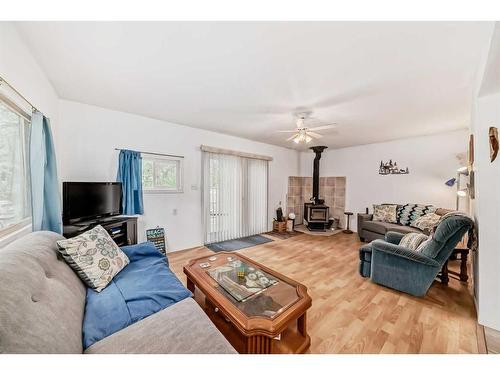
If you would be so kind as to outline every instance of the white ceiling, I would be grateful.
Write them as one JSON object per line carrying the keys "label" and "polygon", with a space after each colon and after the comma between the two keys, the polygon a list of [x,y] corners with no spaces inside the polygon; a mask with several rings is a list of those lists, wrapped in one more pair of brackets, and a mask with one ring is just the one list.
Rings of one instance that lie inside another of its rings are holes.
{"label": "white ceiling", "polygon": [[467,22],[135,22],[21,22],[16,25],[57,91],[62,98],[243,137],[292,148],[294,144],[283,141],[288,136],[274,131],[294,128],[293,113],[305,109],[314,111],[314,125],[336,122],[339,127],[317,142],[332,147],[341,147],[442,132],[466,127],[469,122],[475,76],[482,51],[490,37],[491,23]]}

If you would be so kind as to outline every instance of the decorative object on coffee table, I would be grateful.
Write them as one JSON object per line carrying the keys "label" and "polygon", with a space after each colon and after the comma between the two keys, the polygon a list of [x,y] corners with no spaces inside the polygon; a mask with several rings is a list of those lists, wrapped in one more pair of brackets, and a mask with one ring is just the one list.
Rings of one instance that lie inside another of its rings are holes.
{"label": "decorative object on coffee table", "polygon": [[[306,313],[313,303],[305,286],[238,253],[219,253],[217,260],[211,263],[208,269],[201,269],[198,264],[207,262],[208,256],[192,260],[183,268],[187,278],[187,287],[194,294],[196,299],[204,309],[207,315],[237,351],[241,353],[258,354],[303,353],[310,347],[310,338],[307,332]],[[243,291],[254,283],[258,283],[261,290],[248,298],[239,301],[226,291],[227,283],[231,283],[231,271],[236,273],[242,265],[249,271],[241,281],[242,285],[233,282],[233,287],[237,290]],[[217,280],[218,276],[224,279],[225,289]],[[226,256],[230,255],[235,259],[228,263]],[[236,271],[230,269],[236,266]],[[253,273],[257,277],[250,277]]]}
{"label": "decorative object on coffee table", "polygon": [[346,216],[346,229],[342,231],[344,232],[342,233],[350,234],[354,233],[350,230],[350,218],[353,213],[351,212],[344,212],[344,213]]}

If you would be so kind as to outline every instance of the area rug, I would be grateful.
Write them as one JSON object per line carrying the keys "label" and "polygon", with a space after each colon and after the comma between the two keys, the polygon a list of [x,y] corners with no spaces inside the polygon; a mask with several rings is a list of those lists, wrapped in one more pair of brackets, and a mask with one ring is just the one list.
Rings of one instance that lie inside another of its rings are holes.
{"label": "area rug", "polygon": [[206,247],[215,252],[226,251],[233,251],[254,246],[274,241],[272,239],[259,235],[254,235],[247,237],[231,240],[229,240],[217,243],[206,245]]}

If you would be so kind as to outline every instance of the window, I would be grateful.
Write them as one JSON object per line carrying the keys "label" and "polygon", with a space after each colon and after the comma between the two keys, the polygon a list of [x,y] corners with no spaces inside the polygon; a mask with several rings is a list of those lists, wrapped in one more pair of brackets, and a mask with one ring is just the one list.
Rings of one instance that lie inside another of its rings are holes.
{"label": "window", "polygon": [[0,235],[19,229],[31,222],[30,188],[28,151],[29,147],[29,131],[31,120],[29,116],[12,102],[1,94],[0,96]]}
{"label": "window", "polygon": [[156,156],[143,156],[142,161],[142,183],[144,192],[171,193],[178,193],[183,191],[182,178],[182,158],[178,157]]}

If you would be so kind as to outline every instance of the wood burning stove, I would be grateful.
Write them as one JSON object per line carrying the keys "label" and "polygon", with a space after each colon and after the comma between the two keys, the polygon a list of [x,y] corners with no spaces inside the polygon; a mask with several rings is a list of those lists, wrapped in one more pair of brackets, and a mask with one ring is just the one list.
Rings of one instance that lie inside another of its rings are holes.
{"label": "wood burning stove", "polygon": [[328,147],[325,146],[315,146],[310,148],[316,153],[313,164],[313,195],[310,203],[304,203],[304,223],[308,229],[312,231],[317,230],[323,231],[331,226],[329,218],[329,207],[324,204],[324,200],[319,198],[319,162],[322,151]]}
{"label": "wood burning stove", "polygon": [[329,207],[323,204],[306,203],[304,206],[304,218],[305,224],[309,230],[314,231],[323,231],[328,228],[332,224],[329,224]]}

